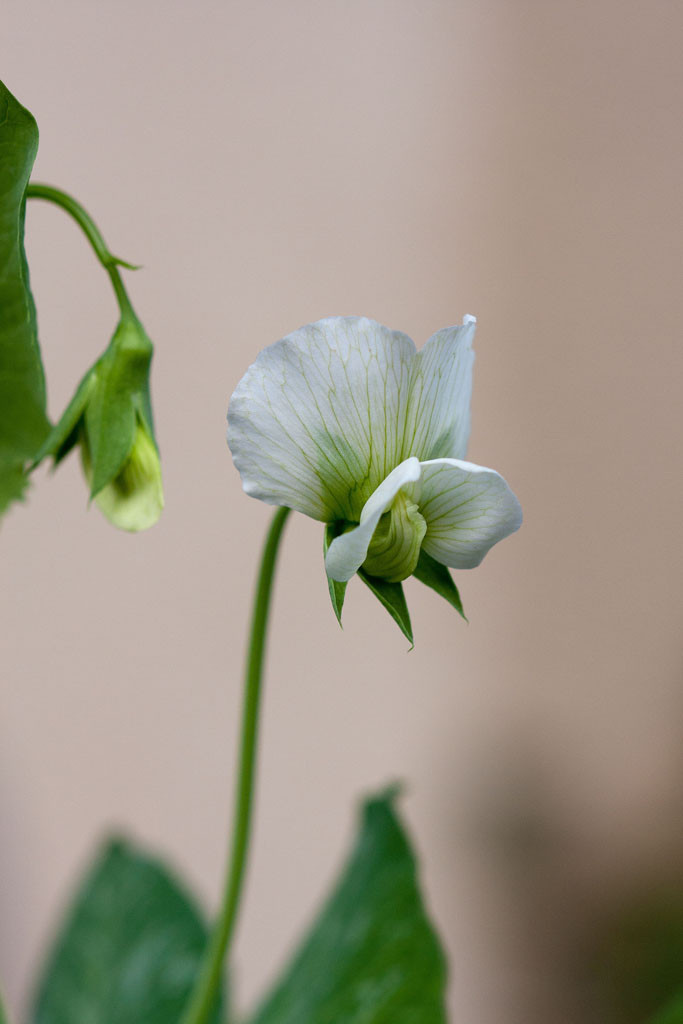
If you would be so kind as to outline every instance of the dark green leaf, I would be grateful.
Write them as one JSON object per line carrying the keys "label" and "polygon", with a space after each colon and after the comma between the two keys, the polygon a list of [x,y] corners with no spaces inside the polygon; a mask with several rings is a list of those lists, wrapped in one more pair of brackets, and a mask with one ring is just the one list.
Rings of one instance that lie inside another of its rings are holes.
{"label": "dark green leaf", "polygon": [[3,1002],[1,993],[0,996],[0,1024],[9,1024],[9,1019],[6,1013]]}
{"label": "dark green leaf", "polygon": [[428,586],[449,602],[467,622],[458,590],[447,567],[438,562],[421,549],[418,562],[413,574],[419,581]]}
{"label": "dark green leaf", "polygon": [[[341,617],[347,583],[343,582],[334,581],[327,577],[328,587],[332,605],[339,624],[342,625]],[[323,544],[323,555],[326,556],[331,541],[343,531],[344,523],[333,523],[325,526]]]}
{"label": "dark green leaf", "polygon": [[[145,856],[122,841],[107,844],[81,887],[57,939],[41,979],[31,1017],[33,1024],[166,1024],[179,1020],[196,973],[208,935],[194,904],[160,863]],[[213,1020],[219,1021],[218,1009]]]}
{"label": "dark green leaf", "polygon": [[252,1020],[252,1024],[446,1024],[444,1000],[446,966],[439,942],[424,911],[417,886],[415,858],[393,810],[391,795],[369,801],[364,807],[362,824],[357,841],[340,881],[309,934],[281,980]]}
{"label": "dark green leaf", "polygon": [[402,583],[389,582],[369,575],[362,568],[357,571],[359,576],[386,609],[397,624],[412,646],[414,645],[411,622],[403,590]]}
{"label": "dark green leaf", "polygon": [[24,491],[17,483],[17,476],[36,452],[50,429],[45,411],[46,401],[44,377],[37,336],[35,312],[24,249],[25,190],[37,151],[38,130],[33,116],[20,105],[4,85],[0,82],[0,512]]}

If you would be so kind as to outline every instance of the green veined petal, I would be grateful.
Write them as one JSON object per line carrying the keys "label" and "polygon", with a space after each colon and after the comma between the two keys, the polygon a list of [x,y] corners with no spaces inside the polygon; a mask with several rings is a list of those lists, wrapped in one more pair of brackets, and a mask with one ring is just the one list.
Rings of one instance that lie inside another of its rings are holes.
{"label": "green veined petal", "polygon": [[261,352],[235,389],[228,412],[228,441],[246,493],[269,503],[288,506],[324,522],[343,520],[358,522],[364,503],[400,460],[415,345],[407,336],[365,318],[338,316],[307,325]]}
{"label": "green veined petal", "polygon": [[467,462],[451,459],[439,459],[421,463],[422,473],[420,503],[420,510],[427,523],[427,529],[422,548],[436,560],[447,566],[463,569],[477,567],[493,545],[518,529],[522,521],[521,506],[503,477],[493,470]]}

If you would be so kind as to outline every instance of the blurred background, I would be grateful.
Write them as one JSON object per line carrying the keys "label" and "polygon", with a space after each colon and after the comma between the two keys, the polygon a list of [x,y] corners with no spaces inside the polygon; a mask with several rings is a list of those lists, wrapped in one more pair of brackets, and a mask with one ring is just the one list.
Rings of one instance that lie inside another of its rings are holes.
{"label": "blurred background", "polygon": [[[12,1009],[24,1006],[32,974],[69,891],[102,834],[119,828],[169,857],[211,909],[219,893],[232,788],[244,638],[256,562],[270,510],[243,495],[224,440],[228,395],[259,350],[303,323],[331,314],[367,314],[423,342],[436,330],[474,312],[479,319],[470,459],[503,472],[523,503],[526,524],[475,572],[457,574],[470,626],[415,580],[406,585],[417,645],[413,651],[359,581],[350,584],[342,633],[327,600],[319,524],[293,516],[283,550],[270,643],[254,850],[237,948],[237,1002],[248,1007],[274,976],[330,884],[350,842],[357,798],[397,778],[407,781],[403,810],[420,853],[427,902],[451,958],[451,1015],[460,1024],[595,1024],[640,1021],[681,962],[650,965],[637,936],[652,933],[665,951],[680,950],[683,834],[681,646],[682,512],[681,183],[682,5],[615,0],[573,5],[545,0],[259,0],[3,2],[0,75],[39,121],[41,144],[34,176],[74,192],[94,215],[114,253],[145,267],[127,278],[134,304],[156,344],[153,386],[168,505],[160,523],[146,535],[117,534],[88,502],[76,457],[52,477],[40,471],[27,504],[8,515],[1,536],[2,706],[0,756],[0,970]],[[114,330],[116,310],[108,283],[75,225],[54,207],[29,207],[27,240],[53,419]]]}

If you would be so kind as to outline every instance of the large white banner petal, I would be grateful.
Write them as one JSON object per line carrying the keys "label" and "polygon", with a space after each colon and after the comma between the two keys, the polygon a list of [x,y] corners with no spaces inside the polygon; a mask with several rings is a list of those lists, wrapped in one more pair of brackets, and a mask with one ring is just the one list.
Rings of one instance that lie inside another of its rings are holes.
{"label": "large white banner petal", "polygon": [[473,316],[466,316],[462,325],[446,328],[434,334],[416,356],[411,377],[411,389],[403,445],[403,458],[414,455],[423,460],[442,458],[464,459],[466,453],[470,430],[470,408],[474,354],[472,350],[476,321]]}
{"label": "large white banner petal", "polygon": [[340,317],[322,320],[299,329],[260,353],[236,388],[228,409],[228,441],[246,492],[271,504],[285,505],[322,521],[348,520],[358,522],[364,503],[400,460],[415,345],[410,338],[366,318]]}

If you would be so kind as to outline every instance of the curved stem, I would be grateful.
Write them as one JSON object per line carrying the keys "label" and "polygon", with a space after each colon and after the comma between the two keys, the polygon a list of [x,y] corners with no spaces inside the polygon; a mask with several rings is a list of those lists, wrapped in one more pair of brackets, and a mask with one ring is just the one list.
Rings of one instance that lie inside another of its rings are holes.
{"label": "curved stem", "polygon": [[242,727],[233,826],[231,854],[227,869],[221,910],[208,946],[200,972],[182,1018],[182,1024],[205,1024],[215,1007],[223,971],[223,962],[229,950],[235,927],[242,892],[251,825],[262,672],[268,617],[277,553],[284,525],[290,509],[278,508],[272,520],[264,547],[253,607],[251,630],[246,665]]}
{"label": "curved stem", "polygon": [[131,265],[115,257],[108,249],[102,235],[93,220],[84,208],[76,199],[60,189],[45,184],[29,183],[26,192],[27,198],[40,199],[54,203],[66,211],[82,229],[93,249],[99,261],[108,273],[115,293],[122,317],[137,319],[117,267],[124,266],[133,269]]}

